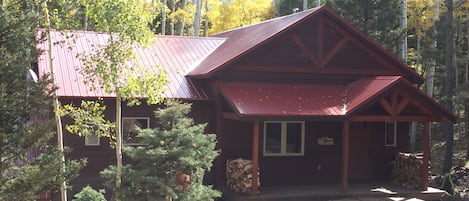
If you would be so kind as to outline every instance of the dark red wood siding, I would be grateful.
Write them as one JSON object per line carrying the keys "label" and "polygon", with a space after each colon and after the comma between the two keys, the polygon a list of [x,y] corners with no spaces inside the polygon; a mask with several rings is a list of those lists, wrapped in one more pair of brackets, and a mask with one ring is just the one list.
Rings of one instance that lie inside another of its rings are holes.
{"label": "dark red wood siding", "polygon": [[[260,121],[260,134],[259,149],[260,157],[259,161],[261,186],[286,185],[304,185],[333,183],[337,184],[340,183],[342,154],[342,122],[305,122],[305,150],[303,156],[263,156],[263,144],[264,136],[263,127],[264,123]],[[356,123],[351,123],[350,134],[350,152],[351,156],[350,175],[351,182],[357,183],[375,181],[388,181],[391,170],[391,163],[398,151],[408,151],[408,123],[398,123],[397,147],[384,147],[384,122],[369,123],[365,122]],[[223,130],[222,155],[219,159],[225,161],[228,159],[241,158],[250,159],[252,151],[252,122],[247,122],[232,120],[223,120]],[[328,137],[334,139],[334,145],[318,145],[317,139],[321,137]],[[218,177],[224,181],[224,174],[218,174]]]}
{"label": "dark red wood siding", "polygon": [[[64,137],[65,146],[69,147],[73,150],[68,154],[68,158],[72,159],[87,158],[88,163],[82,170],[79,177],[69,183],[74,187],[69,193],[69,194],[73,195],[81,190],[85,185],[90,185],[96,189],[104,189],[103,182],[105,181],[101,178],[99,173],[110,165],[115,165],[116,159],[115,150],[109,146],[109,140],[101,137],[99,146],[85,146],[85,138],[65,132]],[[214,133],[213,129],[214,113],[213,108],[210,101],[199,101],[192,103],[192,108],[190,116],[194,118],[195,123],[208,123],[206,129],[206,133]],[[150,106],[144,104],[136,107],[124,107],[122,111],[122,117],[150,117],[150,127],[154,127],[158,126],[156,119],[154,117],[154,112],[159,106],[154,105]],[[105,115],[107,119],[114,121],[115,117],[115,100],[111,99],[107,99],[103,101],[106,104],[107,108]],[[80,100],[68,99],[62,99],[62,104],[72,103],[75,105],[80,105]],[[63,118],[63,127],[73,122],[68,118]],[[210,183],[213,183],[213,175],[209,175],[206,180]],[[129,162],[124,153],[124,164]]]}

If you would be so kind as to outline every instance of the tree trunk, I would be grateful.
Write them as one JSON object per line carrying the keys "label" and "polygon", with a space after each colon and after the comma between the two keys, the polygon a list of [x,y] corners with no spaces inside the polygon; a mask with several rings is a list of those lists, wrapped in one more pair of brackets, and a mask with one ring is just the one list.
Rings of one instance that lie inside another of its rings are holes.
{"label": "tree trunk", "polygon": [[[426,93],[431,97],[433,97],[434,80],[436,65],[436,57],[432,57],[431,60],[431,65],[428,66],[426,77]],[[437,48],[437,36],[436,21],[438,21],[439,17],[439,10],[440,0],[435,0],[434,3],[433,27],[433,33],[432,37],[434,38],[431,45],[432,51],[436,52]]]}
{"label": "tree trunk", "polygon": [[[464,112],[465,118],[464,116],[465,124],[465,129],[466,145],[466,161],[468,161],[469,159],[469,99],[467,96],[464,100]],[[466,82],[466,87],[467,85],[468,87],[469,83]]]}
{"label": "tree trunk", "polygon": [[[453,0],[446,0],[447,13],[446,30],[446,43],[445,62],[446,68],[445,95],[444,99],[445,105],[449,111],[453,112],[453,103],[452,99],[454,94],[454,77],[453,54],[454,49],[453,36]],[[453,124],[445,125],[445,142],[446,140],[445,152],[442,170],[443,173],[449,173],[452,167],[453,146],[454,130]]]}
{"label": "tree trunk", "polygon": [[[53,110],[55,119],[57,136],[57,148],[61,154],[59,171],[63,173],[65,172],[65,160],[64,153],[63,132],[62,127],[61,116],[57,112],[59,109],[60,103],[56,91],[54,91],[53,98]],[[44,2],[43,5],[45,9],[46,23],[46,28],[48,44],[48,48],[50,67],[50,74],[52,83],[55,83],[54,66],[53,42],[51,37],[50,26],[50,20],[46,2]],[[67,195],[66,184],[64,180],[60,185],[61,201],[67,201]],[[62,176],[60,179],[64,179]]]}
{"label": "tree trunk", "polygon": [[161,30],[161,34],[164,35],[165,35],[166,27],[167,18],[166,17],[167,14],[166,13],[167,0],[163,0],[163,5],[161,6],[162,8],[162,15]]}
{"label": "tree trunk", "polygon": [[400,0],[401,13],[400,20],[400,27],[403,31],[403,33],[401,37],[400,50],[400,57],[405,64],[407,60],[407,9],[406,0]]}
{"label": "tree trunk", "polygon": [[208,0],[206,0],[205,3],[205,12],[204,19],[205,17],[204,28],[204,36],[207,37],[208,35],[208,24],[209,26],[208,20],[209,22],[208,15],[209,8],[208,5]]}
{"label": "tree trunk", "polygon": [[[182,21],[180,22],[181,26],[180,24],[179,35],[182,36],[183,36],[186,23],[186,20],[184,16],[182,16]],[[187,1],[185,0],[181,0],[182,8],[181,8],[184,12],[186,9],[187,5]]]}
{"label": "tree trunk", "polygon": [[122,132],[121,134],[122,119],[121,114],[122,116],[121,109],[121,96],[119,92],[116,92],[116,130],[116,148],[115,146],[116,154],[116,191],[115,193],[116,201],[120,201],[120,191],[121,185],[122,165]]}
{"label": "tree trunk", "polygon": [[[175,19],[172,19],[170,24],[171,28],[171,35],[172,35],[176,34],[174,33],[175,31]],[[176,9],[176,0],[173,0],[173,4],[172,8],[171,13],[174,13]]]}
{"label": "tree trunk", "polygon": [[[467,145],[466,146],[466,161],[469,160],[469,94],[464,94],[465,98],[464,97],[464,102],[465,128],[465,133]],[[465,87],[469,88],[469,37],[467,37],[467,43],[468,45],[467,50],[468,48],[467,55],[466,63],[465,76]],[[469,25],[467,28],[467,34],[469,34]]]}
{"label": "tree trunk", "polygon": [[200,24],[201,8],[202,0],[195,0],[196,6],[194,22],[194,36],[198,37],[200,32]]}

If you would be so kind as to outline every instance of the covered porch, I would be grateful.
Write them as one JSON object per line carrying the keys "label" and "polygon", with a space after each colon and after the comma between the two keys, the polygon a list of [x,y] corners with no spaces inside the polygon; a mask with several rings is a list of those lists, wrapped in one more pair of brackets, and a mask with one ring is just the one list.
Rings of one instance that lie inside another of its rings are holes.
{"label": "covered porch", "polygon": [[[379,76],[360,79],[345,85],[286,84],[224,83],[219,84],[221,92],[231,109],[219,108],[223,113],[223,121],[240,122],[244,125],[250,125],[250,134],[236,137],[250,138],[251,146],[251,152],[249,157],[253,162],[252,175],[258,175],[259,161],[265,162],[266,150],[266,122],[273,122],[282,126],[282,132],[286,129],[283,125],[292,122],[301,126],[310,122],[320,123],[309,127],[309,129],[323,127],[331,122],[335,122],[333,127],[328,128],[332,136],[321,137],[313,134],[309,135],[313,143],[320,144],[319,137],[327,143],[335,145],[336,149],[326,150],[320,155],[305,155],[305,146],[312,146],[311,143],[304,143],[305,133],[302,137],[300,154],[295,159],[295,154],[282,158],[268,157],[276,161],[278,167],[273,163],[269,164],[270,169],[288,165],[295,168],[295,164],[286,161],[293,158],[298,161],[311,160],[311,157],[322,157],[327,161],[338,161],[331,166],[335,169],[328,176],[337,177],[337,181],[331,184],[340,184],[330,188],[338,191],[335,195],[339,196],[348,195],[360,189],[356,184],[351,185],[350,181],[356,177],[357,169],[365,170],[365,174],[370,165],[357,163],[353,157],[359,155],[359,147],[365,147],[365,154],[372,154],[376,151],[363,145],[365,139],[370,144],[380,142],[383,147],[387,145],[385,141],[388,137],[377,138],[375,137],[391,130],[395,133],[398,129],[398,125],[407,125],[399,129],[400,136],[408,137],[408,126],[412,122],[418,122],[423,126],[422,141],[423,153],[422,178],[420,190],[428,191],[429,144],[430,122],[455,122],[455,117],[410,83],[398,76]],[[270,191],[275,194],[275,188],[286,188],[281,183],[269,182],[276,185],[261,186],[260,195],[257,185],[251,185],[252,196],[257,197],[267,196]],[[321,187],[315,184],[301,183],[291,189],[304,189],[304,192],[317,192],[311,187]],[[395,147],[394,151],[401,151],[408,148],[408,144],[402,143],[396,146],[397,139],[395,134],[390,145]],[[373,124],[372,129],[357,129],[354,124]],[[235,123],[229,129],[236,128],[238,133],[242,130],[240,124]],[[258,184],[257,177],[253,176],[252,184]],[[383,151],[378,152],[376,158],[383,157]],[[377,131],[377,124],[383,125],[381,131]],[[282,145],[282,152],[288,151],[286,145]],[[394,127],[387,128],[387,123],[393,123]],[[261,169],[261,176],[266,168],[265,164]],[[320,170],[322,165],[312,166]],[[331,152],[338,152],[334,155],[326,155]],[[284,176],[284,181],[288,180],[288,176]],[[295,181],[302,178],[290,178]],[[362,189],[357,192],[369,192]],[[390,163],[389,159],[382,163]],[[298,168],[302,171],[309,171],[305,169]],[[286,138],[282,133],[282,140]],[[357,167],[352,164],[362,165]],[[323,176],[320,172],[317,176]]]}

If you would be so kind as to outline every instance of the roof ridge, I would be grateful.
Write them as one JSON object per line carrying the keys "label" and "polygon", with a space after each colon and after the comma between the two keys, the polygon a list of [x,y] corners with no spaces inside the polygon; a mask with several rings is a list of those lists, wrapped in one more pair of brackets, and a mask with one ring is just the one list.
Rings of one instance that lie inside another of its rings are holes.
{"label": "roof ridge", "polygon": [[220,32],[212,35],[213,36],[217,37],[215,36],[221,35],[232,32],[235,32],[239,30],[246,29],[255,26],[262,25],[260,24],[270,23],[274,21],[282,20],[286,18],[290,18],[295,17],[299,15],[304,15],[306,16],[318,11],[326,7],[324,6],[320,6],[318,7],[312,8],[302,11],[295,13],[294,13],[287,15],[275,17],[271,19],[266,20],[252,24],[236,28]]}

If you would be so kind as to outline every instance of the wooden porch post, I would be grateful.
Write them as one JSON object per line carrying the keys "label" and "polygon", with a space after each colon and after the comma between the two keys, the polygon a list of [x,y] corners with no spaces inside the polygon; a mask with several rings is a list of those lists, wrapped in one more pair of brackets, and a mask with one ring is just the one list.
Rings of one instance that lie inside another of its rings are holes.
{"label": "wooden porch post", "polygon": [[341,180],[342,186],[342,191],[344,192],[348,192],[348,187],[349,167],[349,123],[348,121],[344,121],[343,124],[342,143],[342,182]]}
{"label": "wooden porch post", "polygon": [[429,164],[430,146],[429,148],[430,140],[430,122],[424,122],[423,145],[423,154],[422,173],[422,190],[426,191],[429,185],[428,177],[429,169]]}
{"label": "wooden porch post", "polygon": [[255,120],[253,124],[253,137],[252,156],[252,178],[251,195],[256,196],[258,191],[258,168],[259,148],[259,121]]}

